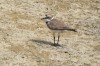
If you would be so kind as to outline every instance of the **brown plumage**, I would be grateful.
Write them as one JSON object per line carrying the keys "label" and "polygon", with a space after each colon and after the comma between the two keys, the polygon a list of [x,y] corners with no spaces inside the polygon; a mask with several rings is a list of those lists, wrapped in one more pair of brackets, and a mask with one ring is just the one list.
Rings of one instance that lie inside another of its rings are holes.
{"label": "brown plumage", "polygon": [[65,23],[61,21],[56,19],[52,19],[50,22],[46,22],[46,23],[49,28],[49,29],[54,30],[61,30],[61,31],[65,30],[77,32],[76,31],[75,29],[72,29],[68,27],[64,24]]}

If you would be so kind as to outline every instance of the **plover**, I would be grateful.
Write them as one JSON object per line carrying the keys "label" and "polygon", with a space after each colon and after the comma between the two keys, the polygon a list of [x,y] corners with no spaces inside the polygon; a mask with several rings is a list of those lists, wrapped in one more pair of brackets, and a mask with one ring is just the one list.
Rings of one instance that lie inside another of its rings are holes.
{"label": "plover", "polygon": [[[47,26],[53,33],[54,45],[58,45],[59,43],[60,33],[67,31],[65,30],[70,31],[77,32],[76,29],[73,29],[66,26],[63,21],[57,20],[59,19],[54,19],[54,18],[47,15],[46,14],[44,18],[42,18],[40,19],[45,21]],[[55,42],[55,33],[59,34],[58,35],[58,39],[56,44]]]}

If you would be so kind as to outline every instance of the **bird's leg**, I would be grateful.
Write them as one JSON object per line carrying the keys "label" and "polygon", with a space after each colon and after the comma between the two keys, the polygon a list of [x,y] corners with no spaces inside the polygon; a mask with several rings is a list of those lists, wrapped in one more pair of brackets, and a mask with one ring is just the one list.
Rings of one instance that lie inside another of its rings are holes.
{"label": "bird's leg", "polygon": [[55,33],[53,33],[54,44],[55,46]]}
{"label": "bird's leg", "polygon": [[60,33],[58,33],[58,39],[57,44],[59,44]]}

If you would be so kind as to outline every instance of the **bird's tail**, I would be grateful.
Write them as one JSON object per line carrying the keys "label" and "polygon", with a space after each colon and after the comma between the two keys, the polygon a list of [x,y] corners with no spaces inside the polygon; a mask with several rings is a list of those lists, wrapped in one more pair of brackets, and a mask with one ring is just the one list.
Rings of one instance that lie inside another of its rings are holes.
{"label": "bird's tail", "polygon": [[77,32],[77,30],[75,29],[67,29],[68,31],[72,31]]}

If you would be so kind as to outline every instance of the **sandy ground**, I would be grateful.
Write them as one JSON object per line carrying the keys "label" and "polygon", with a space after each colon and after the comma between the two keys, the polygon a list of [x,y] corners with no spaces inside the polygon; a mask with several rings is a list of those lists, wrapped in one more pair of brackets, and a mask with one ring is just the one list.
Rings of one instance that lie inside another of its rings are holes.
{"label": "sandy ground", "polygon": [[[0,66],[100,66],[100,0],[0,0]],[[53,40],[52,33],[47,27],[45,23],[46,22],[41,21],[41,18],[44,17],[45,14],[48,14],[52,16],[65,22],[67,26],[77,29],[79,31],[76,33],[72,32],[68,32],[61,34],[60,42],[59,46],[53,46]]]}

